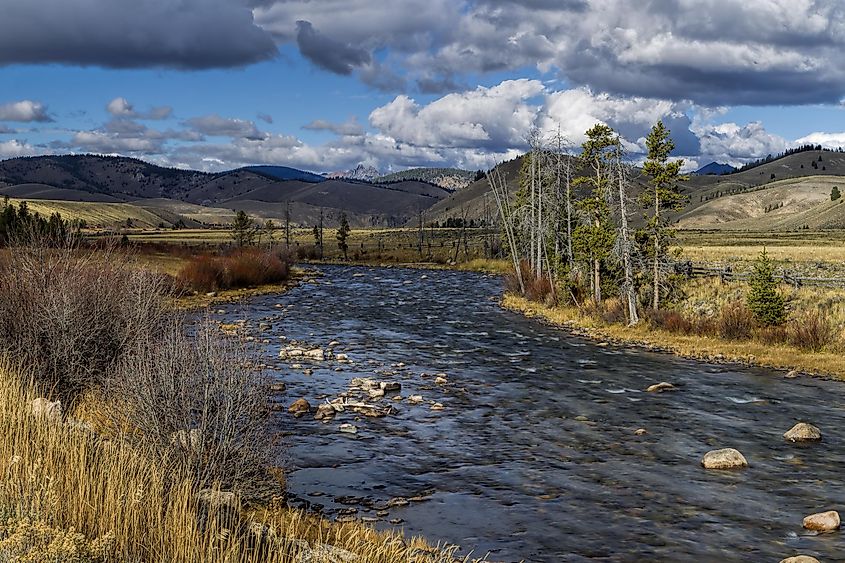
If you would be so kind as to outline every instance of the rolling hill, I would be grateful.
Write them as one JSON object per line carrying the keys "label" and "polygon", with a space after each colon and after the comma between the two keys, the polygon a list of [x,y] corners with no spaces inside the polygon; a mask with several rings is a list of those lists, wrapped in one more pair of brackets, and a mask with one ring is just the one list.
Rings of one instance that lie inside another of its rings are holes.
{"label": "rolling hill", "polygon": [[423,181],[403,180],[377,184],[343,179],[330,180],[318,175],[282,166],[252,166],[216,174],[187,170],[163,168],[136,159],[90,155],[65,155],[19,158],[0,162],[0,196],[44,202],[85,202],[92,206],[100,204],[120,204],[137,207],[143,214],[139,217],[132,208],[115,207],[85,218],[89,224],[106,227],[121,226],[127,219],[148,225],[202,224],[215,225],[229,223],[235,211],[244,210],[260,219],[284,220],[289,208],[292,224],[311,225],[319,219],[321,212],[327,225],[332,227],[344,212],[352,226],[394,226],[402,224],[451,194],[448,190]]}
{"label": "rolling hill", "polygon": [[[817,183],[829,179],[843,188],[845,180],[838,177],[845,176],[845,153],[822,150],[813,150],[787,155],[747,170],[721,175],[693,175],[682,185],[682,191],[688,200],[684,210],[676,217],[683,220],[683,228],[720,228],[734,220],[731,210],[732,199],[725,199],[736,195],[753,192],[762,186],[785,180],[808,178],[818,178]],[[460,218],[465,211],[468,219],[482,220],[486,213],[496,213],[495,205],[486,179],[481,179],[432,206],[427,213],[427,220],[443,222],[450,218]],[[513,192],[517,189],[518,177],[522,157],[498,165]],[[808,198],[807,205],[813,205],[820,197],[802,189],[796,193],[796,200]],[[803,204],[799,205],[784,206],[784,215],[805,211]],[[646,178],[638,175],[634,179],[636,185],[635,192],[646,186]],[[809,222],[813,224],[836,224],[836,219],[820,219]],[[641,220],[639,209],[632,212],[635,225]],[[698,214],[697,209],[706,205],[708,210]],[[753,217],[743,228],[752,228]],[[763,221],[760,228],[765,229],[769,222]],[[780,201],[785,199],[781,196],[772,196]],[[827,194],[831,191],[828,185]]]}

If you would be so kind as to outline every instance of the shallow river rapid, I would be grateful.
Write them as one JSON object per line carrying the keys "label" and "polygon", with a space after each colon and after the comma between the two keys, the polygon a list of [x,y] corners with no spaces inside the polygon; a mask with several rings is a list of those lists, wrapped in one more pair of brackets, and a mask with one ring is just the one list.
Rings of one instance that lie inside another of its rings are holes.
{"label": "shallow river rapid", "polygon": [[[245,304],[223,306],[214,317],[227,323],[246,318],[262,349],[277,378],[287,384],[284,405],[305,396],[314,406],[347,390],[354,376],[400,382],[402,396],[423,395],[423,404],[382,400],[397,407],[399,413],[376,420],[342,412],[330,423],[276,412],[277,429],[291,433],[283,439],[290,492],[331,517],[339,509],[357,508],[356,517],[376,518],[376,508],[395,497],[426,497],[392,509],[375,524],[462,546],[463,552],[497,561],[775,561],[801,552],[826,561],[845,561],[845,542],[839,533],[816,535],[801,529],[803,515],[845,507],[845,403],[843,383],[806,378],[790,380],[773,371],[706,364],[634,349],[601,346],[500,309],[501,283],[497,278],[461,272],[325,267],[316,283],[306,283],[285,294],[256,297]],[[352,363],[318,362],[309,376],[278,358],[279,350],[293,339],[319,348],[338,340],[334,353],[347,353]],[[698,462],[706,451],[721,447],[734,447],[744,453],[751,467],[739,472],[705,471]],[[786,444],[781,435],[799,420],[820,425],[825,441],[807,446]],[[645,387],[663,380],[677,385],[677,392],[646,394]],[[339,433],[341,423],[355,423],[358,435]],[[446,375],[447,384],[434,384],[436,374]],[[433,400],[444,405],[443,411],[430,410]]]}

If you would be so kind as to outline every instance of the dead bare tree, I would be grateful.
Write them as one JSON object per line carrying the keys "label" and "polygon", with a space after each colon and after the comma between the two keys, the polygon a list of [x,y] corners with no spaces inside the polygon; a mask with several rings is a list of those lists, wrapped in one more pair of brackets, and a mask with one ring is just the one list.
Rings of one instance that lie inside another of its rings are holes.
{"label": "dead bare tree", "polygon": [[629,326],[638,325],[637,301],[634,283],[631,237],[628,226],[627,205],[629,182],[627,178],[626,169],[623,159],[623,150],[620,143],[616,151],[616,167],[618,190],[620,223],[618,240],[624,273],[622,292],[627,305]]}
{"label": "dead bare tree", "polygon": [[514,269],[520,288],[521,293],[525,294],[525,287],[521,268],[519,247],[517,237],[515,230],[514,217],[509,190],[508,191],[507,183],[499,167],[495,167],[487,172],[486,176],[495,200],[499,213],[505,238],[507,242]]}

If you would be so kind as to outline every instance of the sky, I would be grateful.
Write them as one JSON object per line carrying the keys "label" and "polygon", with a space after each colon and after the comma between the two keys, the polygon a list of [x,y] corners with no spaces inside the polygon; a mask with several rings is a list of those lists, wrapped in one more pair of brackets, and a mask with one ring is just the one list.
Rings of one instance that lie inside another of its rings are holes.
{"label": "sky", "polygon": [[167,166],[217,171],[253,164],[285,165],[317,172],[340,171],[363,163],[386,172],[421,166],[485,169],[525,152],[528,133],[536,127],[547,139],[560,131],[575,151],[593,124],[603,122],[618,130],[633,161],[642,158],[649,129],[659,119],[668,125],[687,170],[715,161],[737,165],[808,142],[836,149],[845,143],[845,2],[835,0],[249,0],[0,0],[0,159],[45,154],[89,153],[126,155]]}

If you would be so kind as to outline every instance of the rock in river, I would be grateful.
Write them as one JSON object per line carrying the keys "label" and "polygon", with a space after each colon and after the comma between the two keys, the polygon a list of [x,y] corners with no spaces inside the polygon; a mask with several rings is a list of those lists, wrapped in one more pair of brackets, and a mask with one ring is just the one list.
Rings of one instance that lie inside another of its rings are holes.
{"label": "rock in river", "polygon": [[780,563],[820,563],[820,561],[814,557],[802,555],[791,557],[781,560]]}
{"label": "rock in river", "polygon": [[701,465],[706,469],[734,469],[747,467],[748,463],[745,457],[737,450],[729,448],[711,451],[706,453],[701,461]]}
{"label": "rock in river", "polygon": [[346,424],[341,424],[339,428],[339,431],[343,433],[353,434],[357,434],[357,427],[351,424],[345,423]]}
{"label": "rock in river", "polygon": [[660,382],[662,383],[655,384],[648,387],[646,391],[650,393],[661,393],[667,391],[673,391],[677,389],[673,384],[666,382]]}
{"label": "rock in river", "polygon": [[822,436],[819,428],[811,424],[801,422],[795,425],[783,435],[786,440],[792,442],[797,442],[820,441]]}
{"label": "rock in river", "polygon": [[294,416],[299,417],[311,411],[311,407],[307,400],[303,398],[299,398],[288,408],[288,412],[294,414]]}
{"label": "rock in river", "polygon": [[331,404],[325,403],[318,406],[315,416],[317,420],[329,419],[334,417],[336,413],[336,410]]}
{"label": "rock in river", "polygon": [[839,513],[835,511],[826,512],[809,515],[803,519],[803,527],[809,530],[823,532],[838,530],[841,524]]}

